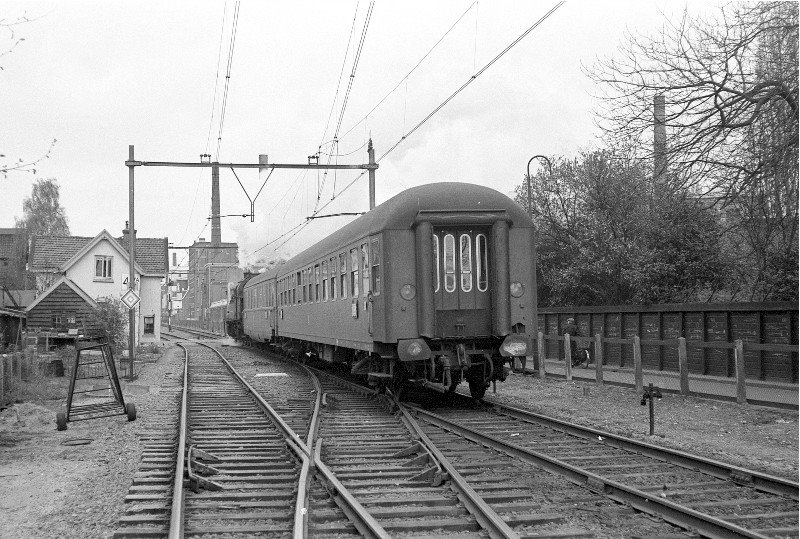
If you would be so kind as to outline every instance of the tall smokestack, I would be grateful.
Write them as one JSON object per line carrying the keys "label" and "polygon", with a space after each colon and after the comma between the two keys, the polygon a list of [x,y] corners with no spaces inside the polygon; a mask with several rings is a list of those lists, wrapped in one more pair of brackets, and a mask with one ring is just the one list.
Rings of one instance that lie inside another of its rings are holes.
{"label": "tall smokestack", "polygon": [[654,112],[654,177],[657,178],[666,171],[666,138],[665,115],[665,99],[663,95],[656,95],[653,100]]}
{"label": "tall smokestack", "polygon": [[216,246],[220,245],[221,241],[220,205],[219,174],[219,168],[218,163],[214,163],[212,167],[212,214],[211,243]]}

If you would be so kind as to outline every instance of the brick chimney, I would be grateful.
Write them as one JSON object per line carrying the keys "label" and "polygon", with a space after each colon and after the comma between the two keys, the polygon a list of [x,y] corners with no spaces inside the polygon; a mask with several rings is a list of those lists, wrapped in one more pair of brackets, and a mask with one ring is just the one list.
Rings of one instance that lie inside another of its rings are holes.
{"label": "brick chimney", "polygon": [[[123,236],[122,235],[122,240],[123,246],[127,249],[129,246],[130,241],[129,236],[129,221],[125,221],[125,227],[122,232]],[[135,228],[134,230],[134,234],[137,232]]]}
{"label": "brick chimney", "polygon": [[663,95],[656,95],[653,100],[654,112],[654,140],[653,144],[654,152],[654,178],[657,178],[665,172],[667,167],[666,158],[667,145],[665,119],[665,99]]}

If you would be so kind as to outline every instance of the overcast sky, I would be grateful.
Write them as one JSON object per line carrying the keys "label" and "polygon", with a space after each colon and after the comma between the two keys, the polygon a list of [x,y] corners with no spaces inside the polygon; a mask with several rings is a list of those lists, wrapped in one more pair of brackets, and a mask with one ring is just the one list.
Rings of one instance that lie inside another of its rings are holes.
{"label": "overcast sky", "polygon": [[[35,179],[53,177],[59,181],[72,235],[95,236],[102,228],[119,235],[128,217],[128,173],[124,163],[131,143],[139,160],[198,161],[201,153],[216,155],[235,1],[221,2],[4,2],[0,14],[5,24],[25,15],[34,21],[13,26],[14,39],[25,38],[11,52],[0,57],[0,152],[12,159],[36,160],[57,139],[50,156],[36,166],[36,174],[13,172],[0,180],[0,227],[12,226]],[[581,68],[614,52],[627,31],[646,34],[661,26],[665,12],[669,15],[683,9],[677,2],[567,2],[380,162],[377,178],[378,204],[410,186],[439,181],[481,183],[508,194],[522,180],[528,159],[535,154],[573,155],[596,145],[591,84]],[[262,152],[274,163],[303,163],[334,135],[370,1],[346,2],[241,2],[218,157],[221,162],[256,162]],[[378,157],[546,13],[557,2],[483,1],[376,1],[341,124],[337,163],[366,163],[366,141],[371,135]],[[318,207],[336,197],[321,213],[365,211],[368,207],[366,174],[342,195],[338,193],[358,175],[276,170],[256,202],[256,219],[222,218],[223,241],[237,241],[248,263],[261,256],[294,255],[352,218],[317,219],[275,252],[283,240],[252,253],[299,224]],[[136,226],[139,237],[166,237],[176,245],[187,245],[200,236],[210,240],[210,169],[136,168]],[[249,202],[230,170],[221,170],[221,214],[249,213]],[[252,197],[261,185],[257,170],[238,170],[239,178]],[[14,44],[8,32],[0,35],[0,52]],[[452,26],[450,32],[406,80],[407,75]],[[369,111],[400,82],[399,86],[373,113]],[[350,52],[344,57],[353,25]]]}

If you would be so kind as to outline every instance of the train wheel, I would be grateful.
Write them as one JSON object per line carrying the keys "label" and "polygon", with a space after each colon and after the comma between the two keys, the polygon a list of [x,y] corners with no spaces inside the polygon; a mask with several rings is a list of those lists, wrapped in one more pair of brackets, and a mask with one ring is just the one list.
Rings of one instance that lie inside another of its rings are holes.
{"label": "train wheel", "polygon": [[477,379],[470,379],[468,380],[471,396],[477,400],[481,400],[484,396],[487,388],[487,384],[483,380]]}
{"label": "train wheel", "polygon": [[404,367],[399,362],[395,364],[395,368],[391,383],[390,389],[398,401],[401,401],[407,388],[407,383],[408,373]]}

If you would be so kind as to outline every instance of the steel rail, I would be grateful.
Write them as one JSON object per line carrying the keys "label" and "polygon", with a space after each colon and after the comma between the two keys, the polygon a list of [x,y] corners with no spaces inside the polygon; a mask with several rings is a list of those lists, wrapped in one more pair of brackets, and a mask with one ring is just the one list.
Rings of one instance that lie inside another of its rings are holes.
{"label": "steel rail", "polygon": [[[452,464],[421,429],[419,425],[400,402],[389,392],[390,397],[385,395],[379,395],[377,391],[359,385],[327,373],[321,373],[335,379],[339,383],[364,394],[376,395],[385,399],[389,408],[393,407],[401,412],[405,423],[415,438],[419,441],[426,452],[449,476],[459,498],[483,529],[493,538],[516,538],[520,537],[483,499],[468,483]],[[318,440],[317,455],[322,444]]]}
{"label": "steel rail", "polygon": [[768,537],[752,531],[648,493],[633,488],[595,474],[549,456],[512,443],[499,440],[415,406],[409,406],[413,413],[431,424],[479,444],[491,448],[515,458],[531,463],[562,476],[577,484],[581,485],[619,502],[627,504],[640,511],[657,516],[680,527],[692,530],[706,537],[717,538],[738,538],[745,537],[759,539]]}
{"label": "steel rail", "polygon": [[[345,502],[347,507],[342,507],[362,534],[368,537],[387,539],[391,537],[386,531],[338,480],[332,472],[319,457],[318,453],[310,453],[309,448],[287,424],[265,399],[249,384],[220,352],[208,344],[197,342],[200,346],[208,348],[217,354],[236,379],[247,389],[282,431],[286,437],[288,446],[297,453],[302,461],[311,460],[315,468],[321,473],[328,484],[337,485],[335,488],[341,499]],[[295,511],[295,516],[299,510],[302,514],[302,508]],[[295,530],[296,537],[299,530]],[[319,439],[316,445],[320,446]]]}
{"label": "steel rail", "polygon": [[392,400],[413,432],[434,456],[448,474],[452,483],[456,490],[459,498],[482,527],[493,538],[518,538],[521,536],[511,528],[486,502],[469,484],[445,455],[441,452],[424,432],[419,424],[411,415],[406,407],[394,399]]}
{"label": "steel rail", "polygon": [[800,484],[783,478],[736,466],[678,450],[660,447],[646,442],[629,439],[622,436],[531,412],[506,405],[491,402],[491,406],[496,412],[530,424],[544,424],[549,427],[586,439],[597,440],[598,436],[602,438],[604,443],[616,448],[636,452],[683,467],[705,473],[720,479],[729,480],[769,493],[797,500]]}
{"label": "steel rail", "polygon": [[188,422],[187,418],[188,414],[188,349],[179,343],[175,343],[184,351],[184,368],[180,418],[179,435],[176,458],[175,475],[174,479],[170,521],[168,539],[181,539],[184,534],[184,491],[183,486],[184,482],[183,471],[185,464],[185,458],[186,438]]}

